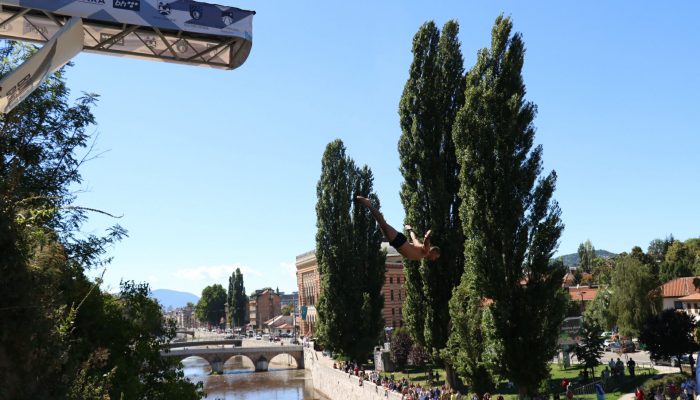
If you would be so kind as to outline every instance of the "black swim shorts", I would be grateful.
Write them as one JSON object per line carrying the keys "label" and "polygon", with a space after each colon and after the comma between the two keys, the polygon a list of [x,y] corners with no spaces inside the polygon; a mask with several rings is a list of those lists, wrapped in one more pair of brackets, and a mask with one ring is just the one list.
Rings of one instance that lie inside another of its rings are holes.
{"label": "black swim shorts", "polygon": [[398,248],[402,246],[405,242],[406,244],[407,239],[405,235],[399,232],[398,232],[396,237],[391,241],[389,243],[391,246],[398,250]]}

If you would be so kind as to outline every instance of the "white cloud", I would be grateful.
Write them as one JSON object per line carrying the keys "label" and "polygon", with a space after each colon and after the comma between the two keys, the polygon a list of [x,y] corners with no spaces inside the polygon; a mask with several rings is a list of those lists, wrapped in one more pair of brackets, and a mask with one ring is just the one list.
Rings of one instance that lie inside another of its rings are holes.
{"label": "white cloud", "polygon": [[232,265],[201,266],[190,268],[185,268],[179,269],[173,273],[174,276],[188,281],[214,281],[226,279],[234,272],[236,268],[240,268],[242,273],[246,275],[260,276],[264,275],[252,268],[243,266],[239,264],[230,264]]}
{"label": "white cloud", "polygon": [[281,262],[279,265],[288,275],[292,277],[296,280],[296,266],[294,263],[288,262]]}

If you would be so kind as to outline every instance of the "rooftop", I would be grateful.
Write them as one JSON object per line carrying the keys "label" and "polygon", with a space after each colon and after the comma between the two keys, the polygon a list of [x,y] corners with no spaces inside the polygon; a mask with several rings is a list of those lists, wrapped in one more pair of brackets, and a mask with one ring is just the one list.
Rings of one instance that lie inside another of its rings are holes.
{"label": "rooftop", "polygon": [[674,279],[665,283],[661,286],[662,296],[666,298],[684,297],[694,293],[700,293],[700,290],[696,289],[693,284],[693,280],[700,277],[690,276],[692,277],[683,277]]}
{"label": "rooftop", "polygon": [[[382,242],[381,244],[381,248],[387,252],[387,256],[396,256],[400,255],[397,250],[390,246],[388,242]],[[298,260],[303,259],[311,256],[315,256],[315,249],[314,249],[301,254],[296,256],[297,261]]]}
{"label": "rooftop", "polygon": [[596,296],[599,288],[594,288],[586,286],[580,287],[575,287],[571,286],[573,287],[568,287],[568,291],[571,298],[571,300],[580,301],[592,301]]}

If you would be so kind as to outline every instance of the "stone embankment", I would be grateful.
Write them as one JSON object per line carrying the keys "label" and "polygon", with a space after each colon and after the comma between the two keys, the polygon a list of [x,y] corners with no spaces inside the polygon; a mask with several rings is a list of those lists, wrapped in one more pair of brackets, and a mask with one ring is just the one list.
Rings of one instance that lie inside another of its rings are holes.
{"label": "stone embankment", "polygon": [[332,368],[332,361],[319,355],[311,348],[304,348],[304,367],[312,373],[313,388],[322,394],[332,400],[401,400],[401,394],[391,391],[367,381],[363,381],[361,387],[359,378]]}

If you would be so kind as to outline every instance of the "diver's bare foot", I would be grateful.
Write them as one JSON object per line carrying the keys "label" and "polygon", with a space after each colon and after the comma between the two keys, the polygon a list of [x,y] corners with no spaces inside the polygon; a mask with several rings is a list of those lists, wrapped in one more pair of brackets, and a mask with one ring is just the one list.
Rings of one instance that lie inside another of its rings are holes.
{"label": "diver's bare foot", "polygon": [[405,230],[409,231],[413,230],[412,229],[411,225],[405,225]]}
{"label": "diver's bare foot", "polygon": [[356,196],[355,201],[364,205],[371,208],[372,206],[370,200],[364,197],[360,196]]}

